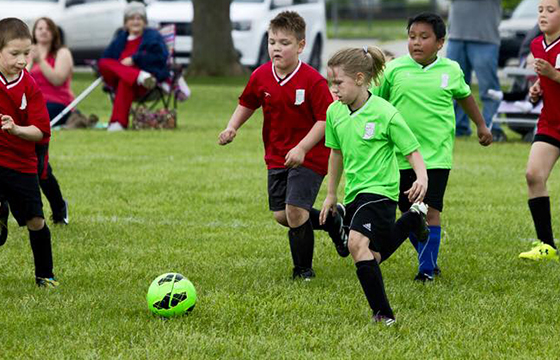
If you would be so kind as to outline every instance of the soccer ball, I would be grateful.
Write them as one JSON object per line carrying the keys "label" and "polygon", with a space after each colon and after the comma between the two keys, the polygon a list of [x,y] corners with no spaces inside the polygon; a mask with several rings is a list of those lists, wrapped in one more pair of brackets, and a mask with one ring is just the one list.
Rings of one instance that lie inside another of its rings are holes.
{"label": "soccer ball", "polygon": [[151,284],[148,290],[147,297],[148,308],[154,313],[161,316],[166,317],[180,316],[193,310],[196,302],[196,291],[192,283],[185,277],[178,273],[166,273],[157,277]]}

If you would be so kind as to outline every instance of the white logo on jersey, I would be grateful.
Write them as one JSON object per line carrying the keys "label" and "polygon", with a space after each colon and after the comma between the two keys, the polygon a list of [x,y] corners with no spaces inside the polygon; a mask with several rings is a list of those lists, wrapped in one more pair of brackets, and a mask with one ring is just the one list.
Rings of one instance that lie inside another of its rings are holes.
{"label": "white logo on jersey", "polygon": [[295,97],[295,101],[294,105],[300,105],[304,102],[305,98],[305,89],[296,89]]}
{"label": "white logo on jersey", "polygon": [[373,123],[369,122],[371,123],[366,123],[364,132],[363,139],[367,140],[373,138],[375,134],[375,123]]}
{"label": "white logo on jersey", "polygon": [[21,100],[21,104],[19,109],[21,110],[25,110],[27,106],[27,102],[25,94],[24,93]]}
{"label": "white logo on jersey", "polygon": [[365,223],[367,224],[363,224],[363,227],[369,231],[371,231],[371,223]]}
{"label": "white logo on jersey", "polygon": [[446,89],[449,84],[449,75],[445,73],[441,75],[441,83],[440,87]]}
{"label": "white logo on jersey", "polygon": [[267,97],[271,97],[271,94],[267,92],[264,92],[265,98]]}
{"label": "white logo on jersey", "polygon": [[558,54],[556,60],[555,67],[556,69],[560,69],[560,54]]}

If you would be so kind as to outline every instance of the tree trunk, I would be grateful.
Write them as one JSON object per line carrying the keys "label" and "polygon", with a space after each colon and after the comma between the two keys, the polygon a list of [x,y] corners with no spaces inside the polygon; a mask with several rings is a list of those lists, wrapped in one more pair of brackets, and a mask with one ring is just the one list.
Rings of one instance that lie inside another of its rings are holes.
{"label": "tree trunk", "polygon": [[193,0],[194,15],[192,31],[193,44],[190,64],[188,68],[189,75],[202,76],[224,76],[241,75],[248,71],[239,63],[239,57],[234,48],[231,33],[230,10],[231,0]]}

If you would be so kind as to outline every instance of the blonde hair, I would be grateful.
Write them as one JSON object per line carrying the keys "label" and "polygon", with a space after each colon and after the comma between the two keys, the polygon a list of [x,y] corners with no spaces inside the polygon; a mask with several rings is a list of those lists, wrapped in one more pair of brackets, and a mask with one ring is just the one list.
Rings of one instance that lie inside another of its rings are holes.
{"label": "blonde hair", "polygon": [[365,82],[368,86],[372,81],[378,86],[380,76],[382,75],[385,64],[385,57],[382,50],[374,46],[365,46],[362,48],[347,48],[339,50],[329,59],[327,66],[330,68],[337,67],[341,67],[344,72],[349,76],[355,78],[358,73],[363,73]]}

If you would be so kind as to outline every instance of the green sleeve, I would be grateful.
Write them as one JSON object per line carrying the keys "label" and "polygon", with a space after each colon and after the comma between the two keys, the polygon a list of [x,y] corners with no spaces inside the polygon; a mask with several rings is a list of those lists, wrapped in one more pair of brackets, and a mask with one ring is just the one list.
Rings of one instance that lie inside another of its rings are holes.
{"label": "green sleeve", "polygon": [[390,87],[391,85],[388,79],[387,74],[384,74],[380,79],[379,85],[377,87],[372,81],[372,84],[370,88],[371,93],[388,101],[389,101],[390,95]]}
{"label": "green sleeve", "polygon": [[389,136],[394,145],[395,145],[405,157],[421,147],[420,146],[416,138],[401,115],[396,111],[389,123]]}
{"label": "green sleeve", "polygon": [[334,149],[338,149],[339,151],[340,147],[339,140],[333,127],[332,116],[332,111],[328,111],[331,109],[327,110],[327,114],[325,132],[325,146]]}
{"label": "green sleeve", "polygon": [[453,98],[458,99],[463,99],[471,95],[471,90],[469,86],[465,81],[463,72],[461,68],[457,65],[455,68],[453,85],[452,90]]}

